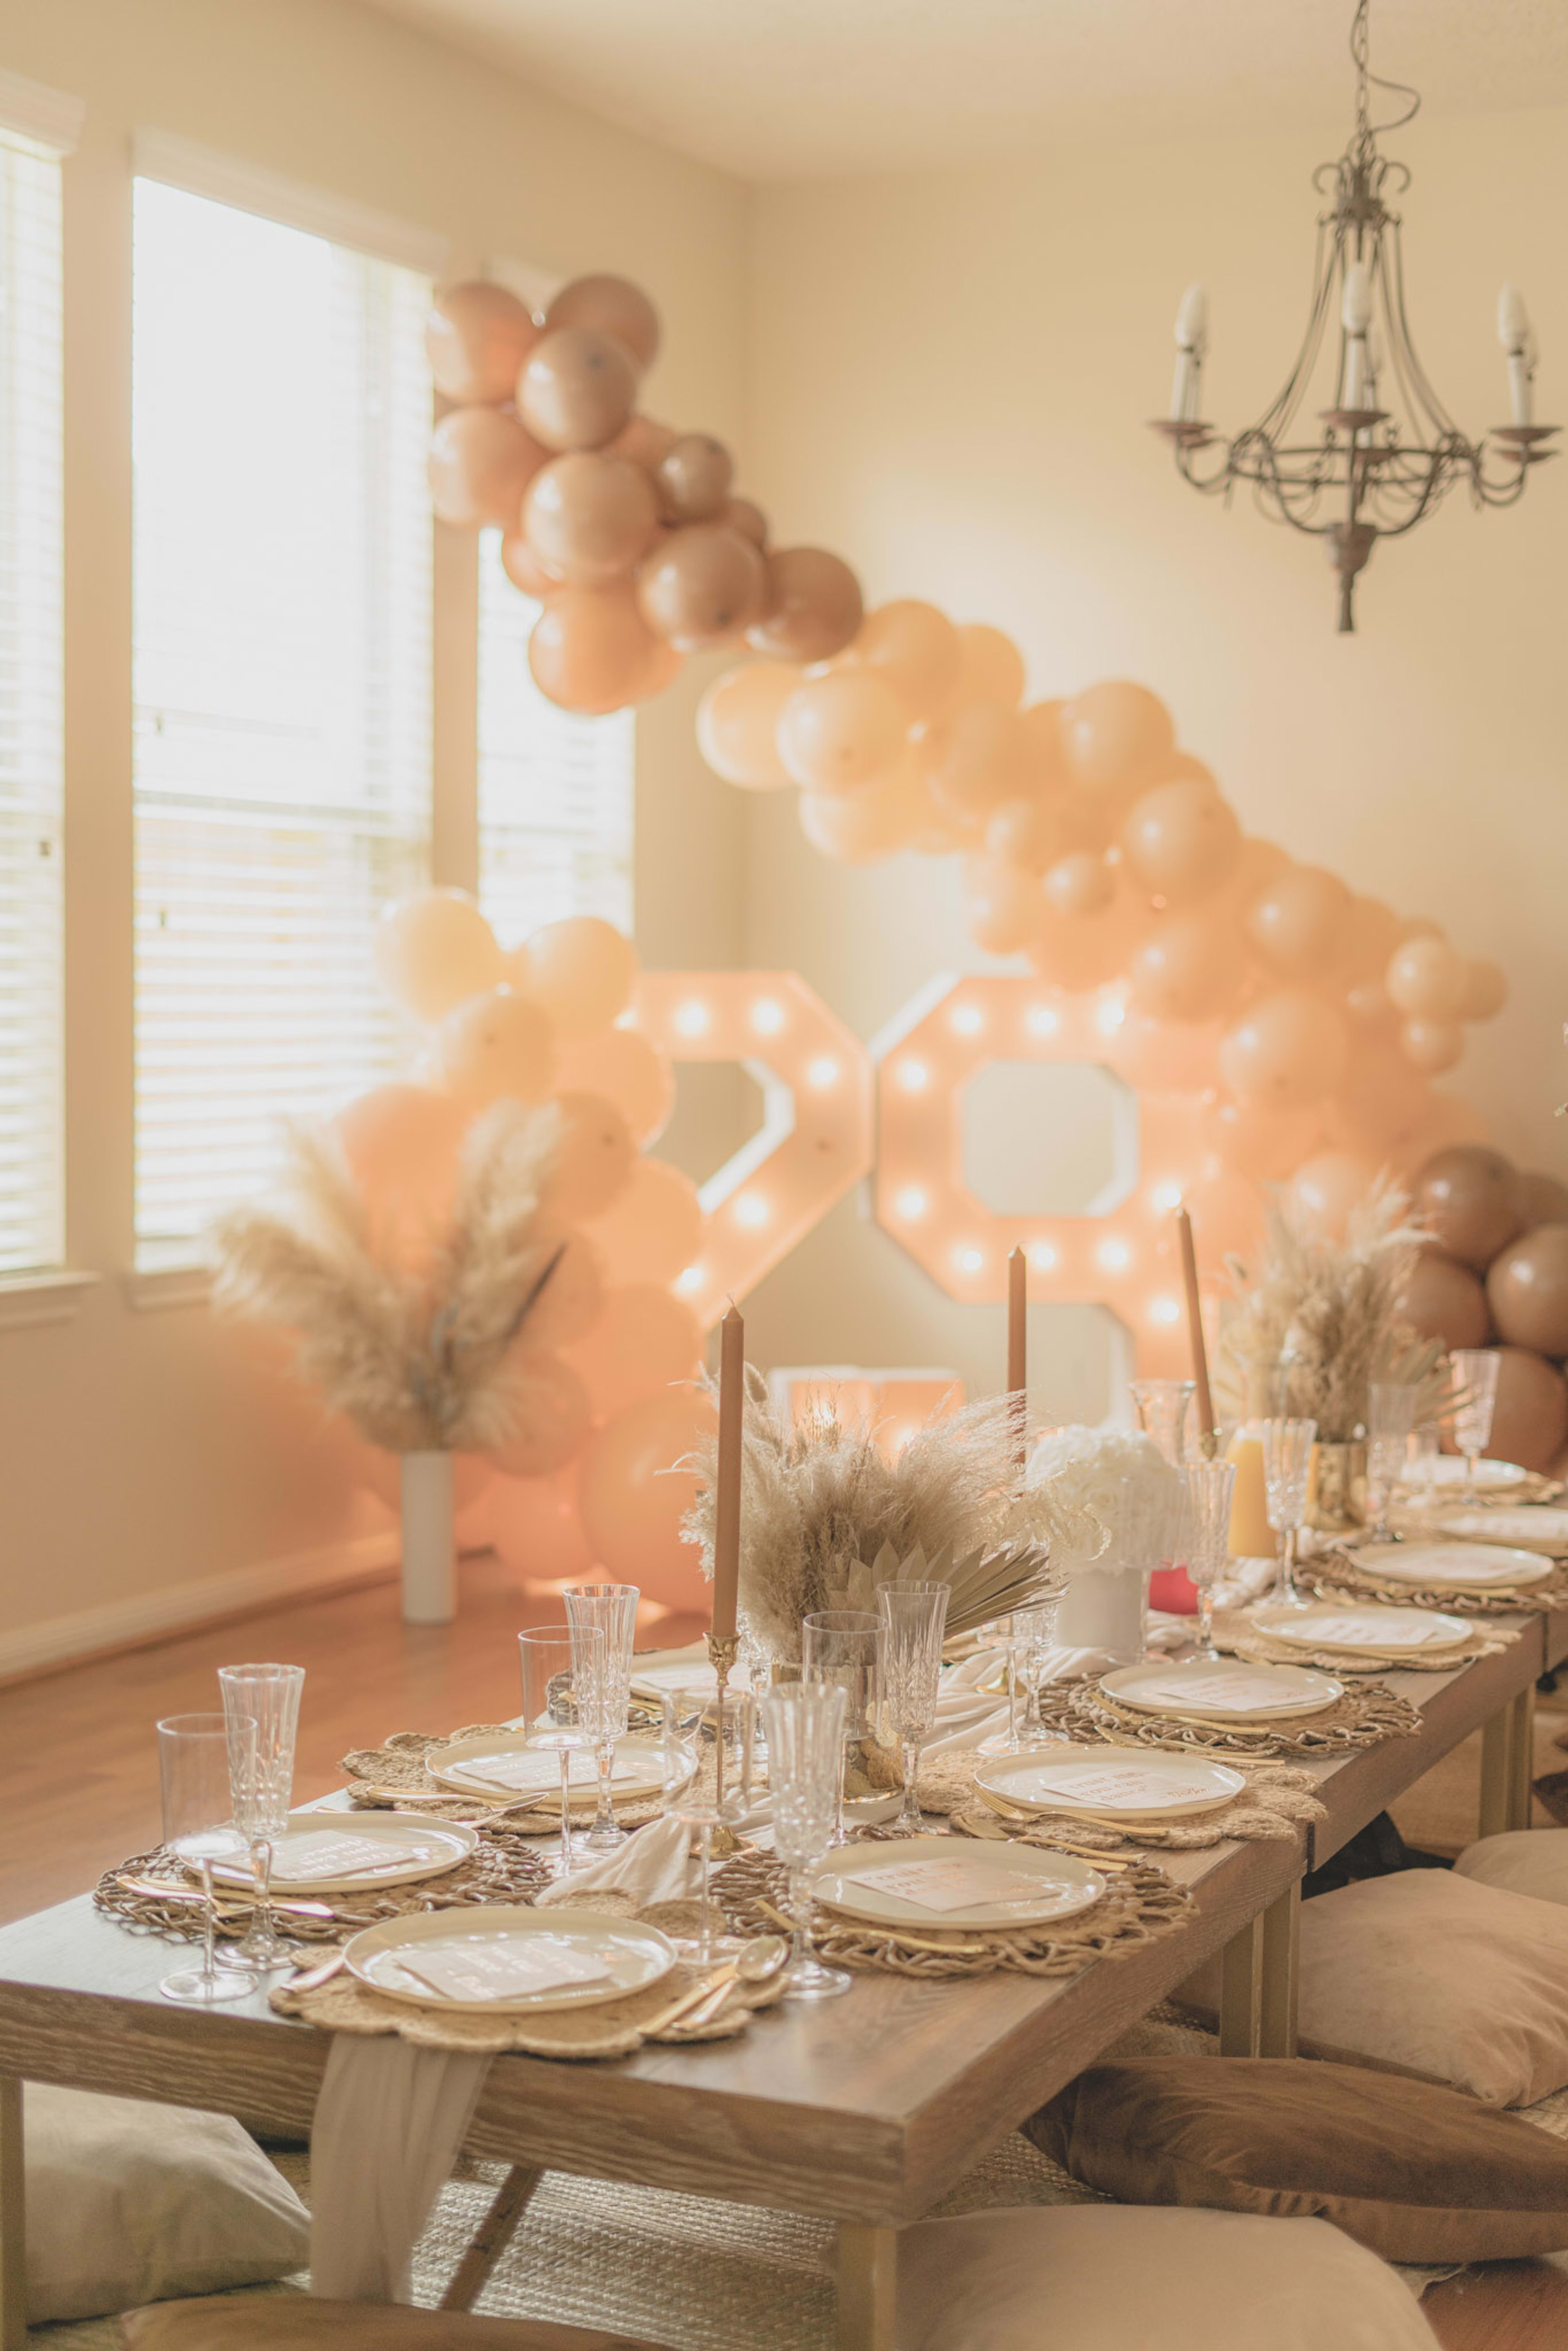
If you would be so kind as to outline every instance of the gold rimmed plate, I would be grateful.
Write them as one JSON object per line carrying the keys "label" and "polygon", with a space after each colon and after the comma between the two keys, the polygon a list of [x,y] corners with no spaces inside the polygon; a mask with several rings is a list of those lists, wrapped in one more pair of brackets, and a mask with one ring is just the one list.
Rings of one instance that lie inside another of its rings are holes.
{"label": "gold rimmed plate", "polygon": [[[1346,1555],[1356,1569],[1381,1581],[1403,1583],[1423,1589],[1462,1592],[1526,1587],[1547,1580],[1553,1572],[1552,1562],[1534,1551],[1504,1545],[1501,1541],[1460,1540],[1456,1528],[1454,1540],[1366,1545],[1349,1551]],[[1486,1515],[1493,1522],[1514,1513],[1494,1512]]]}
{"label": "gold rimmed plate", "polygon": [[1102,1898],[1105,1878],[1076,1856],[1018,1844],[1000,1853],[948,1836],[923,1835],[842,1849],[810,1880],[810,1896],[825,1907],[854,1919],[916,1931],[1028,1928],[1074,1916]]}
{"label": "gold rimmed plate", "polygon": [[[495,1802],[516,1802],[533,1796],[547,1803],[559,1790],[559,1751],[530,1745],[524,1732],[483,1734],[454,1742],[426,1761],[432,1776],[444,1788]],[[612,1786],[612,1796],[634,1802],[660,1792],[664,1783],[664,1754],[659,1741],[651,1739],[625,1738],[617,1742]],[[570,1751],[570,1784],[574,1800],[591,1801],[598,1781],[592,1750],[586,1748]]]}
{"label": "gold rimmed plate", "polygon": [[[405,1813],[343,1813],[315,1810],[292,1813],[287,1832],[275,1842],[270,1885],[280,1895],[360,1891],[434,1878],[462,1865],[473,1853],[479,1840],[472,1827]],[[248,1858],[214,1863],[213,1875],[219,1882],[249,1887],[253,1881]]]}
{"label": "gold rimmed plate", "polygon": [[1086,1753],[1047,1750],[990,1759],[976,1775],[976,1785],[988,1801],[1011,1808],[1114,1823],[1180,1819],[1224,1808],[1246,1790],[1243,1774],[1204,1758],[1107,1750]]}
{"label": "gold rimmed plate", "polygon": [[602,2003],[649,1989],[671,1970],[678,1956],[673,1944],[658,1929],[631,1919],[576,1907],[486,1906],[387,1920],[355,1936],[345,1946],[345,1965],[366,1986],[401,2002],[471,2013],[526,2014]]}
{"label": "gold rimmed plate", "polygon": [[1099,1688],[1119,1704],[1147,1714],[1207,1723],[1218,1722],[1242,1728],[1321,1713],[1343,1696],[1343,1685],[1320,1670],[1286,1665],[1254,1665],[1233,1659],[1209,1660],[1198,1658],[1174,1663],[1151,1660],[1113,1671],[1102,1678]]}
{"label": "gold rimmed plate", "polygon": [[1415,1656],[1432,1656],[1465,1645],[1472,1636],[1472,1626],[1463,1617],[1430,1610],[1378,1603],[1336,1604],[1326,1602],[1302,1609],[1265,1605],[1252,1609],[1249,1621],[1272,1640],[1308,1649],[1325,1649],[1391,1662]]}

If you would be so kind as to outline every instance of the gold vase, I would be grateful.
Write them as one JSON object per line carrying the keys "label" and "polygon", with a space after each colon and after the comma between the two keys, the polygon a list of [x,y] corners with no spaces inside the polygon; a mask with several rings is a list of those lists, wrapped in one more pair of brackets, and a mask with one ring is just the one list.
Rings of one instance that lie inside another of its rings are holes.
{"label": "gold vase", "polygon": [[1313,1446],[1307,1501],[1307,1524],[1318,1532],[1339,1536],[1361,1530],[1366,1524],[1366,1445],[1360,1440],[1336,1442],[1320,1441]]}

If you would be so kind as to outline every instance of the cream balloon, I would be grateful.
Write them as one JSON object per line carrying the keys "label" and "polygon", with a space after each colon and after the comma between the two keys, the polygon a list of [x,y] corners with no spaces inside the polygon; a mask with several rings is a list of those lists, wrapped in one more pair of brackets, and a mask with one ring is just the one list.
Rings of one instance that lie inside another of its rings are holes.
{"label": "cream balloon", "polygon": [[601,1312],[605,1286],[603,1265],[596,1240],[573,1222],[556,1226],[541,1217],[536,1230],[538,1251],[538,1274],[545,1277],[529,1308],[519,1343],[530,1349],[558,1349],[571,1345],[590,1332]]}
{"label": "cream balloon", "polygon": [[458,1005],[441,1024],[434,1042],[434,1071],[443,1089],[460,1101],[480,1109],[504,1097],[529,1102],[542,1102],[551,1091],[554,1074],[554,1035],[549,1016],[535,1002],[503,985]]}
{"label": "cream balloon", "polygon": [[1026,667],[1019,648],[1000,631],[985,623],[964,623],[956,629],[961,661],[953,695],[960,705],[973,702],[988,702],[1015,712],[1026,688]]}
{"label": "cream balloon", "polygon": [[478,528],[491,524],[511,531],[519,527],[523,498],[531,479],[547,460],[549,453],[516,418],[494,407],[472,406],[455,409],[437,423],[431,438],[428,475],[434,511],[442,522],[461,528]]}
{"label": "cream balloon", "polygon": [[703,1213],[695,1185],[683,1172],[657,1159],[643,1158],[635,1162],[628,1181],[609,1210],[591,1218],[591,1233],[601,1250],[608,1280],[616,1285],[651,1282],[667,1286],[695,1260],[701,1245]]}
{"label": "cream balloon", "polygon": [[1281,1110],[1307,1107],[1333,1092],[1345,1073],[1349,1045],[1343,1017],[1321,998],[1303,989],[1284,989],[1257,999],[1228,1031],[1219,1049],[1219,1066],[1226,1083],[1240,1100]]}
{"label": "cream balloon", "polygon": [[647,1283],[607,1290],[594,1324],[569,1351],[568,1359],[585,1382],[596,1421],[606,1421],[638,1401],[693,1380],[699,1367],[703,1337],[695,1316],[665,1288]]}
{"label": "cream balloon", "polygon": [[983,823],[998,808],[1027,790],[1030,778],[1031,743],[1019,714],[998,701],[976,699],[961,703],[957,708],[927,727],[917,750],[921,768],[937,807],[966,822]]}
{"label": "cream balloon", "polygon": [[886,772],[897,762],[905,742],[907,716],[892,685],[873,672],[845,666],[802,683],[781,706],[777,731],[777,747],[781,763],[793,779],[813,792],[851,790]]}
{"label": "cream balloon", "polygon": [[1286,1188],[1287,1200],[1298,1222],[1320,1237],[1339,1243],[1344,1240],[1348,1219],[1373,1189],[1381,1172],[1378,1164],[1367,1156],[1345,1152],[1325,1152],[1314,1155],[1299,1165]]}
{"label": "cream balloon", "polygon": [[758,660],[727,671],[709,686],[698,708],[695,726],[699,748],[708,766],[726,781],[750,790],[771,790],[788,787],[793,779],[779,754],[777,737],[780,713],[801,682],[801,672],[795,666]]}
{"label": "cream balloon", "polygon": [[688,1388],[676,1388],[640,1400],[619,1414],[593,1436],[585,1449],[579,1477],[580,1506],[584,1531],[597,1560],[611,1576],[636,1583],[645,1597],[671,1607],[708,1612],[711,1595],[696,1551],[683,1539],[682,1521],[696,1498],[697,1479],[692,1472],[674,1468],[715,1429],[715,1410],[706,1398]]}
{"label": "cream balloon", "polygon": [[1040,875],[1070,849],[1070,831],[1064,810],[1057,799],[1040,797],[1021,797],[1004,801],[991,811],[986,821],[985,844],[988,856],[999,863],[1016,866],[1022,872]]}
{"label": "cream balloon", "polygon": [[1201,1126],[1207,1144],[1217,1161],[1233,1175],[1253,1183],[1275,1182],[1286,1178],[1311,1154],[1322,1130],[1317,1112],[1294,1108],[1277,1108],[1255,1102],[1221,1100],[1207,1107]]}
{"label": "cream balloon", "polygon": [[572,1041],[610,1027],[629,1006],[638,967],[632,942],[610,923],[597,916],[579,915],[561,919],[531,934],[526,944],[526,990],[544,1008],[561,1041]]}
{"label": "cream balloon", "polygon": [[508,1359],[500,1384],[511,1427],[504,1441],[491,1448],[489,1458],[508,1477],[538,1478],[559,1470],[581,1450],[592,1425],[588,1392],[580,1375],[558,1355],[545,1350],[519,1349]]}
{"label": "cream balloon", "polygon": [[1395,950],[1386,967],[1385,987],[1396,1009],[1408,1018],[1440,1022],[1453,1021],[1460,1013],[1468,987],[1469,968],[1454,948],[1439,935],[1423,934],[1407,939]]}
{"label": "cream balloon", "polygon": [[1493,961],[1473,960],[1466,963],[1464,990],[1458,1008],[1458,1018],[1467,1022],[1479,1022],[1492,1019],[1505,1008],[1509,994],[1509,984],[1500,967]]}
{"label": "cream balloon", "polygon": [[476,903],[466,893],[454,889],[425,889],[393,903],[383,910],[373,935],[373,956],[378,976],[390,996],[421,1021],[436,1022],[466,999],[497,986],[504,970],[503,954]]}
{"label": "cream balloon", "polygon": [[1150,893],[1173,905],[1201,897],[1225,883],[1239,862],[1241,837],[1239,821],[1214,787],[1193,779],[1166,782],[1140,796],[1130,810],[1121,829],[1121,844],[1131,871]]}
{"label": "cream balloon", "polygon": [[1075,852],[1049,866],[1041,883],[1046,904],[1052,913],[1062,915],[1079,916],[1097,914],[1110,906],[1115,894],[1115,877],[1104,860],[1087,852]]}
{"label": "cream balloon", "polygon": [[1457,1021],[1412,1017],[1403,1020],[1398,1032],[1401,1051],[1413,1067],[1430,1076],[1441,1074],[1458,1065],[1464,1051],[1464,1032]]}
{"label": "cream balloon", "polygon": [[1158,1019],[1186,1022],[1207,1020],[1228,1011],[1239,993],[1246,973],[1246,958],[1240,941],[1228,925],[1214,920],[1206,907],[1175,909],[1159,916],[1134,955],[1131,968],[1133,1002],[1142,1010]]}
{"label": "cream balloon", "polygon": [[1019,868],[985,857],[967,860],[964,881],[964,914],[972,938],[985,952],[1006,956],[1023,950],[1041,927],[1043,906],[1040,883]]}
{"label": "cream balloon", "polygon": [[849,650],[852,661],[878,674],[893,686],[911,720],[927,719],[956,695],[964,664],[964,643],[957,629],[936,606],[908,598],[889,603],[867,615]]}
{"label": "cream balloon", "polygon": [[635,1144],[624,1115],[604,1097],[580,1092],[568,1092],[557,1096],[556,1106],[561,1123],[560,1144],[541,1197],[541,1211],[559,1221],[591,1219],[606,1214],[625,1193],[639,1160]]}
{"label": "cream balloon", "polygon": [[1064,705],[1060,721],[1065,761],[1075,781],[1096,789],[1134,782],[1146,776],[1156,781],[1151,771],[1174,752],[1174,727],[1165,705],[1147,689],[1126,681],[1108,681],[1086,689]]}
{"label": "cream balloon", "polygon": [[931,811],[921,782],[905,759],[868,783],[848,792],[801,792],[798,805],[800,828],[814,847],[836,862],[855,864],[869,863],[904,848],[915,847]]}
{"label": "cream balloon", "polygon": [[638,1031],[624,1028],[611,1028],[564,1045],[559,1058],[559,1082],[561,1090],[592,1093],[607,1099],[622,1113],[640,1145],[645,1149],[668,1121],[674,1101],[674,1076],[668,1061]]}
{"label": "cream balloon", "polygon": [[1352,908],[1351,893],[1343,883],[1326,870],[1293,865],[1278,873],[1253,899],[1245,914],[1245,930],[1251,946],[1274,973],[1288,979],[1309,984],[1327,980],[1349,935]]}

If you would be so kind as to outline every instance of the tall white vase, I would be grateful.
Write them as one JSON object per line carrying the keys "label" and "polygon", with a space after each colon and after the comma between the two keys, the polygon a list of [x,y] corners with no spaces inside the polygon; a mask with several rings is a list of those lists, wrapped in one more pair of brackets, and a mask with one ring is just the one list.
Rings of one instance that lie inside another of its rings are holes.
{"label": "tall white vase", "polygon": [[404,1453],[401,1458],[402,1580],[403,1621],[417,1625],[444,1624],[454,1620],[456,1599],[456,1556],[454,1502],[454,1456],[444,1449]]}
{"label": "tall white vase", "polygon": [[1073,1575],[1059,1606],[1055,1640],[1062,1647],[1103,1649],[1115,1664],[1134,1663],[1145,1653],[1148,1569],[1140,1565],[1107,1569],[1096,1563]]}

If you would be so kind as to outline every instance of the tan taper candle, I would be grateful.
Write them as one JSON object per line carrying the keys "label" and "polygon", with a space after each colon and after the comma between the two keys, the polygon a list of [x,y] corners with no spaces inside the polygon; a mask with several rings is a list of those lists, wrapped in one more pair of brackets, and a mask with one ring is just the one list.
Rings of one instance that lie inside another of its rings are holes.
{"label": "tan taper candle", "polygon": [[743,1319],[732,1302],[721,1323],[719,1418],[712,1619],[712,1635],[721,1642],[736,1638],[741,1502],[742,1433],[745,1384],[745,1328]]}
{"label": "tan taper candle", "polygon": [[1176,1208],[1175,1215],[1181,1260],[1199,1437],[1211,1441],[1216,1428],[1202,1321],[1194,1237],[1189,1211],[1183,1206]]}
{"label": "tan taper candle", "polygon": [[1015,1246],[1008,1259],[1007,1387],[1015,1399],[1018,1428],[1017,1446],[1020,1462],[1026,1453],[1027,1379],[1027,1257],[1022,1246]]}

